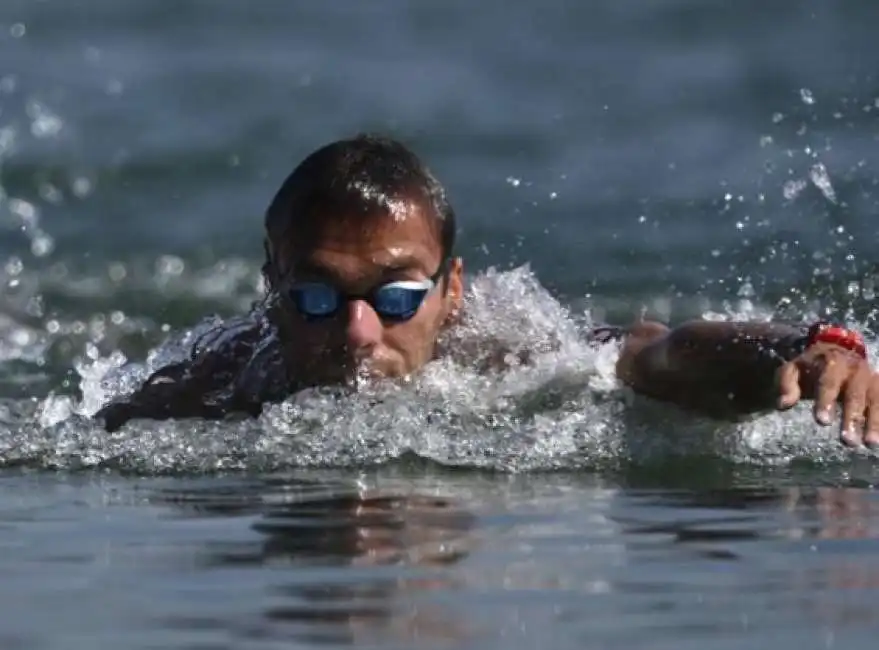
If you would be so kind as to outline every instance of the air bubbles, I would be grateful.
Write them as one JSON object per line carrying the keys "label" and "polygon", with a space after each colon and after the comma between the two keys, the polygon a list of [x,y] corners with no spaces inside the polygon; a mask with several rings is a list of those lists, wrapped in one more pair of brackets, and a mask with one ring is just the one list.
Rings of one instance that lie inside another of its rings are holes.
{"label": "air bubbles", "polygon": [[801,88],[799,92],[800,92],[800,97],[803,103],[810,105],[815,104],[815,99],[812,91],[807,88]]}
{"label": "air bubbles", "polygon": [[506,182],[513,187],[519,187],[521,183],[521,179],[519,179],[511,176],[506,178]]}
{"label": "air bubbles", "polygon": [[13,23],[9,29],[9,33],[12,38],[18,39],[24,37],[27,31],[25,23]]}

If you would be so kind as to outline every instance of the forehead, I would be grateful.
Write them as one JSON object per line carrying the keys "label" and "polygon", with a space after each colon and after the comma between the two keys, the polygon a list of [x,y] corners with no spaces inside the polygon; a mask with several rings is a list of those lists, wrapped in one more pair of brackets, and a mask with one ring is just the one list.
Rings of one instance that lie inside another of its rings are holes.
{"label": "forehead", "polygon": [[402,266],[423,267],[423,270],[432,272],[441,259],[442,253],[439,230],[434,219],[425,214],[422,208],[410,202],[395,202],[388,212],[373,213],[320,215],[309,221],[308,227],[294,230],[281,241],[273,242],[276,255],[287,267],[303,262],[316,263],[325,266],[333,266],[338,263],[378,266]]}

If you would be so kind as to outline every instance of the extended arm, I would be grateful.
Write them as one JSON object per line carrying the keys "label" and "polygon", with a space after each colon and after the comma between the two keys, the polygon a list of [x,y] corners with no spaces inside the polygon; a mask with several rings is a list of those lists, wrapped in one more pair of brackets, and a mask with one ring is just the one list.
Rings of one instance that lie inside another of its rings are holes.
{"label": "extended arm", "polygon": [[732,416],[773,409],[787,409],[801,399],[815,400],[815,418],[825,426],[833,421],[832,410],[837,399],[843,402],[845,432],[863,425],[866,414],[874,421],[868,428],[867,440],[872,441],[872,424],[879,426],[879,404],[873,413],[869,406],[877,398],[874,377],[864,357],[846,345],[814,340],[804,329],[776,323],[691,321],[673,329],[651,322],[638,323],[627,331],[617,367],[619,379],[639,393],[715,416]]}

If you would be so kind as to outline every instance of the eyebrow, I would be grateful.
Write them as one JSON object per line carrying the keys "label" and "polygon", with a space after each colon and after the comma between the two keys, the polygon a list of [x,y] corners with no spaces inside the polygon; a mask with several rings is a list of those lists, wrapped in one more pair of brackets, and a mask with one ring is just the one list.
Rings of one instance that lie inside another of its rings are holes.
{"label": "eyebrow", "polygon": [[[385,263],[376,263],[374,267],[380,276],[384,277],[402,271],[418,270],[427,273],[421,261],[413,255],[401,255],[393,258]],[[342,279],[334,270],[312,260],[305,259],[293,266],[293,272],[298,275],[312,276],[334,280]]]}

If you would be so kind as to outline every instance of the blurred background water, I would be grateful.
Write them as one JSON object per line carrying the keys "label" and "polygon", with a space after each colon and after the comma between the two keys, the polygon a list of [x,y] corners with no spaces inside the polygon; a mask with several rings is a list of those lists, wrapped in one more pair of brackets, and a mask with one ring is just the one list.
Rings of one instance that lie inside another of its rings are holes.
{"label": "blurred background water", "polygon": [[[582,319],[624,322],[645,307],[660,319],[833,315],[874,333],[879,119],[875,2],[663,0],[591,3],[500,1],[325,3],[212,0],[5,0],[0,8],[0,589],[0,642],[7,648],[245,648],[359,646],[718,648],[873,648],[877,626],[877,468],[871,453],[840,450],[833,431],[815,428],[804,409],[732,426],[690,419],[656,405],[630,403],[613,388],[612,357],[585,349],[571,333]],[[434,368],[421,392],[339,404],[321,399],[279,406],[250,424],[141,423],[109,436],[71,412],[71,402],[100,399],[96,379],[114,352],[135,360],[208,314],[241,313],[260,294],[261,214],[278,185],[300,159],[326,141],[366,130],[385,131],[408,142],[443,180],[461,221],[460,250],[471,275],[502,299],[478,312],[487,331],[521,319],[523,336],[561,335],[562,353],[490,384],[462,369]]]}

